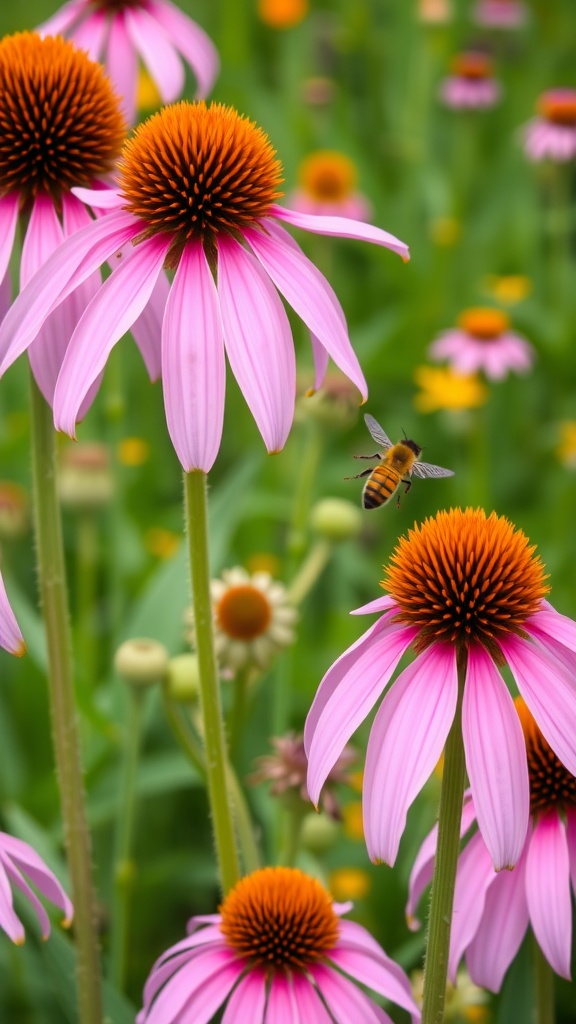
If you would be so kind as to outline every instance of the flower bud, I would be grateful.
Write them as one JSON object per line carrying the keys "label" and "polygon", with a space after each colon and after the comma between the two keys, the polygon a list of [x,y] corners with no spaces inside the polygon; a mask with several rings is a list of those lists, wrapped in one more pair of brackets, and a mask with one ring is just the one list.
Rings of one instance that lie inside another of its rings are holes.
{"label": "flower bud", "polygon": [[332,497],[323,499],[312,507],[310,520],[312,529],[321,536],[333,542],[341,542],[358,536],[363,526],[363,519],[361,509],[349,500]]}
{"label": "flower bud", "polygon": [[122,643],[115,653],[114,666],[117,673],[124,681],[135,686],[147,686],[161,681],[165,676],[168,664],[168,653],[164,645],[152,639],[146,638],[133,638]]}
{"label": "flower bud", "polygon": [[193,702],[197,700],[199,694],[200,678],[198,659],[196,655],[191,653],[185,653],[172,657],[168,662],[166,676],[166,682],[169,696],[176,701],[184,703]]}
{"label": "flower bud", "polygon": [[302,823],[301,840],[302,847],[311,853],[320,856],[329,851],[336,843],[340,835],[341,829],[339,824],[334,819],[323,813],[312,812],[305,815]]}

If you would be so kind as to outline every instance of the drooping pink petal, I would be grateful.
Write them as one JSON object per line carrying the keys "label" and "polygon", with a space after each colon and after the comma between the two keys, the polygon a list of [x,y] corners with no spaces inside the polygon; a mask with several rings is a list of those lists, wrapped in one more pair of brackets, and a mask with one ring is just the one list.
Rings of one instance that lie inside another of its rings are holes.
{"label": "drooping pink petal", "polygon": [[378,993],[406,1010],[413,1015],[418,1015],[418,1009],[410,991],[406,977],[399,968],[401,979],[397,973],[389,971],[385,958],[359,949],[337,947],[328,954],[329,960],[354,980]]}
{"label": "drooping pink petal", "polygon": [[517,953],[528,926],[528,908],[526,900],[526,857],[524,853],[513,870],[500,872],[493,880],[486,894],[483,915],[475,935],[466,950],[466,962],[473,982],[494,992],[499,992],[506,971]]}
{"label": "drooping pink petal", "polygon": [[320,216],[301,213],[274,204],[269,214],[304,230],[325,235],[349,238],[371,242],[388,248],[400,255],[404,261],[408,261],[410,257],[408,246],[390,233],[367,223],[334,216]]}
{"label": "drooping pink petal", "polygon": [[[242,965],[230,950],[223,948],[213,949],[209,948],[180,968],[172,977],[159,994],[144,1018],[147,1024],[171,1024],[183,1012],[198,1024],[207,1023],[226,998],[228,993],[242,973]],[[192,1009],[198,1016],[191,1016]]]}
{"label": "drooping pink petal", "polygon": [[[409,897],[406,907],[406,915],[408,926],[413,932],[422,925],[416,916],[417,907],[424,889],[432,882],[438,834],[438,825],[436,824],[426,837],[420,848],[412,868],[409,881]],[[460,832],[461,839],[475,820],[475,810],[469,789],[464,795]]]}
{"label": "drooping pink petal", "polygon": [[8,857],[4,857],[0,854],[2,860],[8,877],[12,886],[19,890],[24,896],[34,912],[39,923],[43,939],[47,939],[50,934],[50,921],[45,909],[36,895],[26,880]]}
{"label": "drooping pink petal", "polygon": [[276,971],[272,976],[266,1009],[265,1024],[296,1024],[296,1010],[290,980]]}
{"label": "drooping pink petal", "polygon": [[377,622],[362,639],[364,644],[352,653],[351,648],[335,663],[322,680],[305,724],[305,741],[308,759],[307,786],[311,801],[317,806],[323,784],[347,742],[372,708],[387,684],[399,660],[413,638],[414,631],[402,626],[392,626],[384,630]]}
{"label": "drooping pink petal", "polygon": [[181,966],[200,954],[209,946],[214,949],[224,947],[225,943],[219,926],[211,926],[192,936],[187,937],[166,950],[154,963],[144,987],[143,1000],[146,1005],[151,1004],[155,996],[165,983]]}
{"label": "drooping pink petal", "polygon": [[56,906],[63,911],[66,923],[71,921],[73,916],[73,907],[71,902],[58,880],[42,859],[29,844],[6,833],[0,833],[0,848],[29,878],[40,892]]}
{"label": "drooping pink petal", "polygon": [[152,16],[166,31],[169,37],[182,54],[192,69],[197,81],[197,98],[204,98],[211,90],[218,73],[220,64],[216,48],[206,33],[169,0],[149,0],[148,8]]}
{"label": "drooping pink petal", "polygon": [[60,247],[43,264],[8,312],[0,328],[0,376],[27,347],[35,337],[49,313],[69,294],[137,233],[139,225],[135,217],[122,211],[115,211],[99,221],[93,222],[64,241]]}
{"label": "drooping pink petal", "polygon": [[349,339],[343,312],[334,291],[320,272],[301,250],[293,244],[287,245],[277,237],[252,229],[246,229],[244,233],[256,255],[278,289],[327,351],[334,362],[358,388],[364,400],[367,396],[367,386],[359,363]]}
{"label": "drooping pink petal", "polygon": [[542,733],[559,758],[572,774],[576,775],[576,690],[573,679],[567,677],[560,663],[542,653],[535,645],[520,638],[511,636],[501,643],[501,648],[513,674],[519,690]]}
{"label": "drooping pink petal", "polygon": [[25,939],[25,932],[22,923],[16,914],[13,907],[13,896],[11,886],[7,876],[5,868],[0,857],[0,926],[14,943],[19,945],[23,943]]}
{"label": "drooping pink petal", "polygon": [[127,34],[157,86],[164,105],[171,103],[183,93],[185,76],[182,63],[166,33],[158,22],[145,8],[127,7],[124,13]]}
{"label": "drooping pink petal", "polygon": [[137,63],[137,56],[129,38],[126,28],[123,11],[118,11],[109,23],[109,33],[106,51],[106,66],[108,74],[120,97],[122,110],[129,125],[134,122],[136,110],[136,92],[138,68]]}
{"label": "drooping pink petal", "polygon": [[476,833],[470,840],[459,857],[453,906],[449,961],[449,977],[454,984],[459,963],[465,950],[474,937],[483,915],[487,890],[498,876],[494,870],[491,857],[480,833]]}
{"label": "drooping pink petal", "polygon": [[535,825],[527,856],[526,879],[526,892],[530,921],[537,940],[546,958],[556,973],[570,980],[570,963],[572,928],[572,912],[570,894],[570,871],[567,836],[565,827],[556,809],[540,816]]}
{"label": "drooping pink petal", "polygon": [[354,984],[342,975],[330,968],[323,965],[315,965],[309,969],[335,1021],[339,1024],[380,1024],[380,1019],[375,1011],[375,1004]]}
{"label": "drooping pink petal", "polygon": [[474,801],[479,827],[493,860],[495,871],[514,866],[520,856],[524,845],[529,817],[529,783],[525,741],[514,703],[499,672],[487,652],[479,646],[470,647],[462,711],[462,726],[467,770]]}
{"label": "drooping pink petal", "polygon": [[228,1000],[221,1024],[240,1024],[243,1020],[251,1024],[262,1024],[264,1017],[264,1011],[266,995],[266,978],[265,973],[257,968],[253,968],[241,979]]}
{"label": "drooping pink petal", "polygon": [[63,231],[53,203],[50,197],[44,194],[39,194],[34,201],[23,245],[20,266],[20,286],[23,290],[31,279],[62,242],[64,237]]}
{"label": "drooping pink petal", "polygon": [[84,313],[73,335],[64,360],[54,395],[54,411],[56,427],[74,436],[78,412],[86,393],[105,365],[109,353],[114,345],[130,327],[146,305],[163,265],[171,241],[161,238],[147,240],[136,248],[133,255],[123,261],[103,285]]}
{"label": "drooping pink petal", "polygon": [[76,187],[71,190],[72,194],[85,204],[96,209],[118,209],[126,204],[126,199],[116,188],[96,189],[92,189],[80,187]]}
{"label": "drooping pink petal", "polygon": [[232,369],[269,452],[279,451],[284,445],[293,421],[296,386],[296,374],[294,348],[290,326],[283,306],[276,291],[254,257],[232,238],[221,235],[218,242],[218,287],[226,351]]}
{"label": "drooping pink petal", "polygon": [[576,621],[558,612],[547,602],[542,602],[542,608],[531,616],[526,623],[526,628],[530,633],[534,627],[554,640],[567,647],[572,651],[576,651]]}
{"label": "drooping pink petal", "polygon": [[574,895],[576,896],[576,812],[573,807],[569,807],[565,810],[567,823],[567,838],[571,880]]}
{"label": "drooping pink petal", "polygon": [[60,35],[65,35],[69,29],[77,19],[81,17],[86,7],[86,0],[67,0],[59,9],[55,14],[41,24],[36,30],[40,37]]}
{"label": "drooping pink petal", "polygon": [[0,281],[2,281],[6,275],[14,243],[18,215],[19,197],[17,193],[10,193],[0,198]]}
{"label": "drooping pink petal", "polygon": [[406,821],[407,811],[434,769],[442,753],[455,713],[458,691],[456,661],[453,647],[432,645],[401,673],[386,695],[375,717],[368,742],[363,787],[363,814],[365,838],[369,855],[373,861],[394,865]]}
{"label": "drooping pink petal", "polygon": [[146,307],[132,325],[131,332],[143,359],[151,381],[155,381],[160,378],[162,370],[162,327],[168,299],[170,292],[170,284],[165,272],[161,271],[155,284]]}
{"label": "drooping pink petal", "polygon": [[23,637],[8,599],[4,582],[0,573],[0,645],[9,652],[19,657],[25,653],[26,647]]}
{"label": "drooping pink petal", "polygon": [[12,284],[9,271],[6,271],[4,277],[0,279],[0,322],[5,316],[11,304],[12,298]]}
{"label": "drooping pink petal", "polygon": [[193,242],[185,247],[174,279],[166,307],[162,340],[162,376],[167,425],[175,449],[182,466],[188,472],[197,468],[207,472],[211,469],[219,450],[224,415],[225,371],[223,332],[216,288],[200,242]]}
{"label": "drooping pink petal", "polygon": [[351,920],[341,920],[340,925],[339,949],[351,949],[357,952],[360,951],[376,959],[385,969],[388,975],[395,980],[396,986],[404,992],[408,1007],[412,1005],[412,994],[409,981],[403,969],[385,953],[383,949],[367,930],[362,926]]}
{"label": "drooping pink petal", "polygon": [[[89,57],[96,62],[101,62],[108,34],[108,18],[105,11],[95,9],[70,32],[65,33],[74,43],[77,48],[86,51]],[[87,8],[84,2],[83,7]]]}
{"label": "drooping pink petal", "polygon": [[316,990],[304,975],[293,974],[293,991],[297,1014],[294,1024],[333,1024],[333,1019],[328,1012]]}
{"label": "drooping pink petal", "polygon": [[311,332],[310,338],[314,364],[315,370],[314,381],[312,393],[317,392],[321,387],[324,380],[328,365],[329,359],[328,352],[316,336]]}
{"label": "drooping pink petal", "polygon": [[370,614],[376,612],[384,612],[396,606],[394,599],[388,595],[384,595],[369,602],[364,605],[352,610],[349,614],[354,615]]}

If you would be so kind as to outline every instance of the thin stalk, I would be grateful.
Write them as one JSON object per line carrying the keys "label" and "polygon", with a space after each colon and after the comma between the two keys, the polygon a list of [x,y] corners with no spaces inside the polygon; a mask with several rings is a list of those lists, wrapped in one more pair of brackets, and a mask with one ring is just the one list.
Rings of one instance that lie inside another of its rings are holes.
{"label": "thin stalk", "polygon": [[288,588],[287,596],[291,603],[296,606],[300,604],[315,584],[322,573],[328,562],[333,548],[333,543],[327,539],[321,538],[315,542]]}
{"label": "thin stalk", "polygon": [[207,500],[207,476],[200,470],[185,473],[185,510],[191,574],[193,607],[200,680],[200,703],[202,718],[208,793],[211,810],[216,851],[222,888],[225,895],[239,880],[239,865],[231,799],[227,779],[227,759],[219,685],[214,648],[208,545]]}
{"label": "thin stalk", "polygon": [[239,671],[231,684],[233,688],[233,700],[228,721],[228,728],[230,755],[231,759],[235,763],[245,725],[250,692],[250,685],[252,677],[252,670],[244,668]]}
{"label": "thin stalk", "polygon": [[438,838],[432,887],[426,949],[422,1024],[443,1024],[444,1010],[453,902],[459,850],[461,815],[466,773],[462,731],[462,702],[467,660],[467,651],[458,650],[457,655],[458,677],[458,700],[454,720],[446,743],[438,826]]}
{"label": "thin stalk", "polygon": [[554,973],[536,940],[532,935],[533,955],[535,998],[533,1024],[554,1024],[555,1020],[554,997]]}
{"label": "thin stalk", "polygon": [[91,510],[79,512],[77,519],[77,566],[76,579],[77,613],[76,617],[77,623],[76,639],[78,649],[81,653],[82,671],[87,700],[90,700],[97,678],[97,648],[94,618],[97,588],[98,538],[96,518]]}
{"label": "thin stalk", "polygon": [[46,631],[48,654],[48,680],[52,731],[65,841],[75,911],[74,930],[77,953],[76,974],[79,1024],[102,1024],[101,980],[96,905],[91,864],[90,839],[86,816],[79,732],[74,689],[70,627],[60,513],[57,491],[56,444],[51,411],[31,374],[31,416],[36,542],[40,596]]}

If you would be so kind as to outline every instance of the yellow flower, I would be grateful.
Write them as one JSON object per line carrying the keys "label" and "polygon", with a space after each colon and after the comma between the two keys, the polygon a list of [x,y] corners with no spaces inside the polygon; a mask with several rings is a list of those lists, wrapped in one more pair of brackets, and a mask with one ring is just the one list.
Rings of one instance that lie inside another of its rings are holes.
{"label": "yellow flower", "polygon": [[450,248],[458,242],[461,231],[461,227],[460,223],[456,218],[448,216],[442,216],[436,218],[431,221],[429,230],[432,242],[436,245],[440,247]]}
{"label": "yellow flower", "polygon": [[484,279],[483,284],[484,290],[496,300],[508,305],[513,305],[525,299],[531,292],[532,288],[532,284],[529,278],[524,275],[516,274],[503,276],[493,275],[489,275]]}
{"label": "yellow flower", "polygon": [[567,468],[576,469],[576,421],[572,420],[565,420],[560,425],[560,441],[556,448],[556,454],[558,458]]}
{"label": "yellow flower", "polygon": [[364,839],[362,812],[362,806],[361,801],[355,801],[347,804],[342,808],[342,815],[344,832],[346,836],[354,840],[361,841]]}
{"label": "yellow flower", "polygon": [[149,113],[158,109],[162,104],[161,98],[157,86],[145,68],[140,67],[138,74],[136,100],[137,110],[141,113]]}
{"label": "yellow flower", "polygon": [[118,456],[119,462],[123,465],[131,467],[136,467],[145,463],[149,457],[150,449],[148,442],[141,438],[135,437],[129,437],[122,440],[118,446]]}
{"label": "yellow flower", "polygon": [[259,0],[258,7],[258,13],[261,20],[270,27],[282,29],[292,27],[299,23],[308,14],[309,6],[308,0]]}
{"label": "yellow flower", "polygon": [[337,901],[357,900],[365,897],[371,889],[371,880],[367,872],[363,869],[352,867],[345,867],[334,870],[329,874],[328,885],[332,894]]}
{"label": "yellow flower", "polygon": [[487,388],[476,374],[457,374],[449,368],[434,368],[420,365],[415,371],[414,378],[421,391],[414,397],[414,404],[418,411],[426,413],[442,410],[459,411],[480,407],[486,402],[488,395]]}

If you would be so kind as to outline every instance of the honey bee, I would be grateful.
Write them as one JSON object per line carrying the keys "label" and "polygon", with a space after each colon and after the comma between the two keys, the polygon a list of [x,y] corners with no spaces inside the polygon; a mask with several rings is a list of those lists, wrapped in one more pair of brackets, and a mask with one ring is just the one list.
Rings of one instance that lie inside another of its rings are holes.
{"label": "honey bee", "polygon": [[390,440],[382,428],[372,416],[366,414],[364,418],[369,431],[374,441],[380,445],[383,450],[372,455],[354,457],[365,459],[379,458],[379,464],[364,471],[351,479],[367,477],[362,496],[363,507],[367,509],[376,508],[388,502],[402,483],[406,483],[405,494],[411,488],[411,475],[421,478],[434,477],[448,477],[454,475],[451,470],[419,461],[422,449],[412,440],[406,438],[394,445]]}

